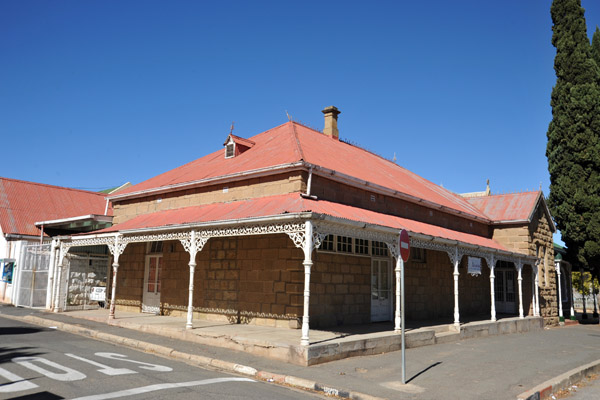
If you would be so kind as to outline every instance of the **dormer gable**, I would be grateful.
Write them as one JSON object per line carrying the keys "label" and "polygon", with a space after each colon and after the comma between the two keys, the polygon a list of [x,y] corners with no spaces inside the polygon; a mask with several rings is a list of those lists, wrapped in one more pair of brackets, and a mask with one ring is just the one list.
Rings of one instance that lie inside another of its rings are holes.
{"label": "dormer gable", "polygon": [[224,143],[225,149],[225,158],[233,158],[240,155],[254,146],[255,142],[236,136],[230,133]]}

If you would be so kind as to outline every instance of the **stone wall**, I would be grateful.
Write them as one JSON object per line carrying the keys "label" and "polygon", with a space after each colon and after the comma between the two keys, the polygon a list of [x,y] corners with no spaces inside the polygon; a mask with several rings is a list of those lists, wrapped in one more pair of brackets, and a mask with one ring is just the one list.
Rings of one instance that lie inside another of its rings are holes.
{"label": "stone wall", "polygon": [[[449,322],[454,321],[454,269],[447,254],[440,251],[426,250],[426,263],[417,263],[409,260],[406,265],[405,275],[406,307],[406,319],[411,320],[443,320]],[[491,300],[489,274],[489,269],[483,262],[482,269],[482,274],[478,276],[472,276],[467,273],[467,258],[464,256],[459,266],[459,309],[461,320],[465,318],[482,316],[489,318],[491,310]]]}
{"label": "stone wall", "polygon": [[[194,318],[227,320],[234,323],[251,323],[299,328],[303,311],[303,289],[304,285],[303,252],[294,245],[287,235],[266,235],[245,237],[211,238],[197,255],[194,287]],[[310,319],[311,328],[327,328],[343,325],[370,323],[371,315],[371,256],[314,251],[311,278]],[[412,260],[406,263],[405,281],[406,299],[406,319],[411,320],[442,320],[453,321],[454,303],[453,280],[453,267],[446,253],[427,249],[425,263]],[[189,279],[189,255],[178,240],[163,244],[161,291],[161,313],[167,315],[185,315],[187,311]],[[117,304],[122,309],[141,310],[146,244],[129,244],[120,259],[117,289]],[[483,264],[482,275],[475,277],[468,275],[466,256],[459,266],[459,300],[461,318],[481,316],[489,318],[490,308],[489,268]],[[390,258],[390,281],[394,282],[394,261]],[[527,282],[532,282],[524,278],[524,298],[527,302]],[[392,313],[394,308],[395,288],[392,286]]]}
{"label": "stone wall", "polygon": [[316,251],[314,255],[311,277],[310,318],[311,327],[329,327],[341,325],[369,323],[371,315],[371,293],[370,289],[371,257],[330,253]]}
{"label": "stone wall", "polygon": [[306,190],[305,181],[299,171],[291,173],[227,183],[196,188],[126,200],[113,200],[113,211],[114,215],[113,224],[118,224],[126,221],[138,215],[146,214],[158,211],[222,202],[227,202],[295,192],[302,192]]}
{"label": "stone wall", "polygon": [[[146,243],[135,243],[127,245],[123,253],[119,258],[119,266],[117,277],[117,285],[115,299],[116,304],[121,310],[137,311],[141,310],[142,295],[145,267]],[[113,276],[111,274],[109,287],[111,288]]]}
{"label": "stone wall", "polygon": [[[540,202],[533,214],[532,222],[494,228],[493,238],[509,249],[526,255],[535,256],[541,259],[538,269],[539,290],[541,315],[544,319],[544,323],[548,325],[558,324],[558,307],[557,276],[554,266],[553,233],[546,212]],[[525,278],[530,279],[524,270],[523,275],[523,289],[531,290],[529,286],[525,284]]]}
{"label": "stone wall", "polygon": [[408,320],[432,320],[436,319],[453,320],[454,304],[453,277],[453,267],[447,254],[443,252],[426,250],[425,255],[426,263],[417,263],[410,260],[405,264],[405,302],[406,306],[405,315]]}
{"label": "stone wall", "polygon": [[[277,320],[286,321],[280,325],[298,327],[298,318],[303,314],[303,285],[304,281],[303,252],[295,247],[288,235],[265,235],[261,236],[223,238],[211,238],[197,255],[194,284],[194,310],[197,318],[214,318],[227,319],[233,322],[257,323],[278,325]],[[189,255],[179,241],[164,242],[161,277],[161,313],[169,315],[184,315],[187,310],[189,290]],[[117,286],[117,304],[121,309],[140,310],[143,297],[143,285],[145,265],[146,243],[129,244],[120,258]]]}

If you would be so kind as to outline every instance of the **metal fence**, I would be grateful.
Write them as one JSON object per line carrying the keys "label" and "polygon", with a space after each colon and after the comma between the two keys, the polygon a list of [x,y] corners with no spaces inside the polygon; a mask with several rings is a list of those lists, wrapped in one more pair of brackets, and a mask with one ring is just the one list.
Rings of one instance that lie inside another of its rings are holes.
{"label": "metal fence", "polygon": [[[586,311],[593,311],[594,309],[594,298],[592,294],[584,296],[576,291],[577,290],[573,289],[573,299],[574,303],[573,305],[576,310],[583,310],[583,303],[584,297],[585,297],[585,301]],[[598,308],[598,299],[596,299],[596,304]]]}
{"label": "metal fence", "polygon": [[18,270],[19,277],[18,284],[18,294],[15,305],[27,307],[45,307],[48,281],[48,272],[50,261],[50,256],[51,248],[49,243],[45,244],[37,244],[29,243],[24,245],[23,252],[22,264]]}

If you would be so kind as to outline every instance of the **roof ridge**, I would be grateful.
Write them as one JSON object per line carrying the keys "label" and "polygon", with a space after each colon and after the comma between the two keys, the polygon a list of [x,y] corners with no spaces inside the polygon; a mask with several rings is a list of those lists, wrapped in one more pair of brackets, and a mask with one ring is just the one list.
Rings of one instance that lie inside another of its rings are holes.
{"label": "roof ridge", "polygon": [[98,192],[81,189],[67,187],[49,184],[37,182],[28,181],[17,179],[12,178],[0,177],[0,181],[5,180],[27,184],[32,185],[42,186],[51,188],[81,192],[89,194],[93,194],[104,197],[105,194]]}
{"label": "roof ridge", "polygon": [[526,194],[530,194],[537,193],[535,194],[542,193],[542,191],[540,190],[526,190],[528,191],[509,193],[493,193],[487,196],[482,196],[480,197],[485,197],[504,196],[510,196]]}
{"label": "roof ridge", "polygon": [[294,137],[296,146],[297,153],[299,153],[300,159],[304,161],[305,161],[305,157],[299,140],[297,132],[295,128],[295,122],[293,121],[288,122],[291,126],[292,133]]}

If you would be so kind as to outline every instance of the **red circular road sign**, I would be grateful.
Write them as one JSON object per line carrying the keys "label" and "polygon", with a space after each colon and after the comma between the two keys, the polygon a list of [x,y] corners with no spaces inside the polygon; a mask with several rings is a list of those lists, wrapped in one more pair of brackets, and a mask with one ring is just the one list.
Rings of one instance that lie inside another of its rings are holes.
{"label": "red circular road sign", "polygon": [[407,231],[403,229],[400,233],[399,243],[400,255],[403,261],[406,262],[408,261],[410,253],[410,241],[409,236]]}

